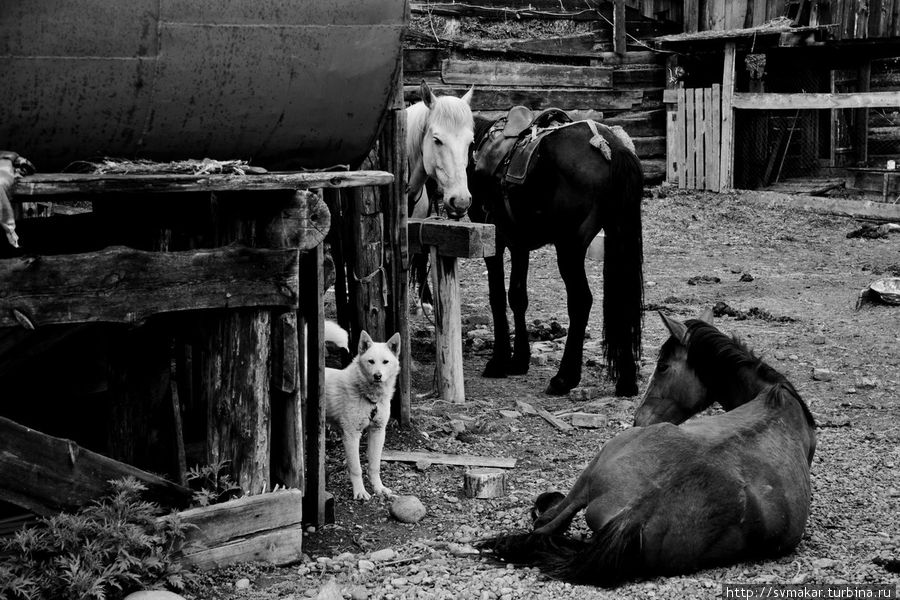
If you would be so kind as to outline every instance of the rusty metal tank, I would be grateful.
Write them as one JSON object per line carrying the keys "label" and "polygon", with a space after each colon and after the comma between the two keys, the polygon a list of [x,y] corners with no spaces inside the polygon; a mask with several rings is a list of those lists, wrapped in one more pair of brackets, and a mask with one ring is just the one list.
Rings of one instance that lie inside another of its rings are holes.
{"label": "rusty metal tank", "polygon": [[244,159],[272,168],[321,167],[358,162],[371,146],[399,78],[401,58],[401,36],[407,8],[404,0],[0,0],[0,149],[13,150],[32,160],[41,171],[60,170],[71,162],[99,156],[177,160],[193,158]]}

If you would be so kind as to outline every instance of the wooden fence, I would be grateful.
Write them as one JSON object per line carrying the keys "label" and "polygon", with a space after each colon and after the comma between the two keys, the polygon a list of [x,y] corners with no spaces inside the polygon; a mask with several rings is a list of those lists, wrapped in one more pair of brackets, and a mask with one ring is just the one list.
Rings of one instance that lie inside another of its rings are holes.
{"label": "wooden fence", "polygon": [[722,93],[720,85],[715,84],[710,88],[681,88],[676,90],[677,104],[670,130],[668,153],[669,164],[673,167],[680,188],[701,189],[719,191],[723,188],[721,175],[724,165],[722,159]]}

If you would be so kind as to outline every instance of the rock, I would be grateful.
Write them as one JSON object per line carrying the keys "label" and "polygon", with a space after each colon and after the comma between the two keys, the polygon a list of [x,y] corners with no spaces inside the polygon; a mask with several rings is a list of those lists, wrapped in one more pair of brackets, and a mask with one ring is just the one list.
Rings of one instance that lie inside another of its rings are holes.
{"label": "rock", "polygon": [[500,409],[499,412],[504,418],[513,419],[518,419],[523,415],[519,411],[505,410]]}
{"label": "rock", "polygon": [[743,273],[738,281],[743,282],[750,282],[754,281],[754,277],[749,273]]}
{"label": "rock", "polygon": [[361,571],[371,571],[375,569],[375,564],[371,560],[367,560],[363,558],[356,564],[357,568]]}
{"label": "rock", "polygon": [[571,415],[571,422],[573,426],[585,428],[600,428],[606,426],[606,419],[604,415],[589,413],[578,412]]}
{"label": "rock", "polygon": [[827,341],[825,336],[820,334],[813,337],[811,341],[814,344],[818,345],[822,345],[826,344],[826,340]]}
{"label": "rock", "polygon": [[516,406],[519,411],[524,414],[533,415],[538,415],[537,411],[532,404],[521,400],[516,400]]}
{"label": "rock", "polygon": [[536,366],[546,366],[549,362],[547,354],[539,354],[537,355],[532,355],[530,358],[530,364]]}
{"label": "rock", "polygon": [[371,561],[376,562],[382,562],[391,560],[395,558],[396,553],[393,549],[389,548],[378,550],[370,553],[369,557]]}
{"label": "rock", "polygon": [[818,559],[814,559],[812,562],[813,567],[819,569],[827,569],[832,567],[836,565],[837,561],[832,559],[826,558],[820,558]]}
{"label": "rock", "polygon": [[431,467],[433,464],[431,461],[424,459],[415,462],[416,469],[420,471],[424,471]]}
{"label": "rock", "polygon": [[407,495],[405,496],[399,496],[394,499],[389,509],[390,516],[403,523],[418,523],[426,514],[426,508],[420,500],[415,496]]}
{"label": "rock", "polygon": [[316,600],[343,600],[343,596],[335,580],[331,578],[327,583],[320,588],[316,596]]}
{"label": "rock", "polygon": [[351,600],[367,600],[370,596],[369,592],[365,586],[361,585],[353,585],[349,590]]}
{"label": "rock", "polygon": [[863,376],[856,382],[855,387],[858,389],[868,390],[875,389],[878,385],[878,379],[875,377],[869,377]]}
{"label": "rock", "polygon": [[407,586],[409,582],[406,578],[402,577],[398,577],[390,580],[391,585],[398,588]]}
{"label": "rock", "polygon": [[834,373],[828,369],[822,368],[813,368],[812,378],[817,381],[832,381]]}
{"label": "rock", "polygon": [[183,596],[164,590],[142,590],[130,594],[123,600],[185,600]]}
{"label": "rock", "polygon": [[569,391],[569,398],[576,401],[587,401],[591,400],[597,396],[597,388],[593,387],[576,387]]}
{"label": "rock", "polygon": [[460,433],[466,431],[466,422],[462,420],[458,419],[450,419],[449,423],[451,430],[455,433]]}
{"label": "rock", "polygon": [[236,581],[234,585],[235,589],[240,590],[249,589],[251,585],[251,581],[247,578],[241,578]]}

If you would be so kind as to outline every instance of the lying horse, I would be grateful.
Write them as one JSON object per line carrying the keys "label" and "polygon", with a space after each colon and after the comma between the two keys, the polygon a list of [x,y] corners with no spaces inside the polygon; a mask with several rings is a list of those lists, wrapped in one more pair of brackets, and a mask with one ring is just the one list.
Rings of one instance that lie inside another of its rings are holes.
{"label": "lying horse", "polygon": [[[552,576],[572,582],[611,586],[642,576],[683,574],[707,567],[758,557],[777,556],[791,551],[799,543],[807,520],[810,502],[810,467],[815,447],[814,418],[792,385],[779,373],[754,356],[749,350],[702,320],[676,321],[662,316],[671,336],[661,347],[655,372],[638,410],[634,428],[621,432],[601,448],[564,499],[560,493],[543,494],[536,503],[533,533],[502,536],[482,542],[481,547],[510,562],[537,566]],[[585,542],[562,535],[581,508],[594,535]],[[728,412],[678,425],[717,400]]]}
{"label": "lying horse", "polygon": [[[593,299],[584,266],[587,248],[601,229],[605,232],[603,315],[603,343],[609,377],[616,380],[616,395],[637,394],[637,361],[640,353],[643,295],[641,203],[643,184],[642,165],[629,143],[611,129],[586,121],[558,127],[541,127],[530,121],[529,110],[519,107],[502,120],[493,121],[475,117],[474,155],[469,164],[468,185],[472,205],[468,213],[473,221],[495,224],[497,231],[497,253],[485,260],[488,273],[489,296],[495,337],[492,357],[483,372],[488,378],[527,373],[530,363],[530,348],[526,320],[529,252],[549,244],[555,245],[559,271],[566,289],[569,323],[568,334],[559,369],[548,385],[548,394],[563,395],[579,384],[581,378],[584,336]],[[525,169],[517,170],[518,183],[509,183],[516,160],[511,153],[488,162],[495,138],[517,138],[524,142],[533,133]],[[510,248],[511,266],[508,296],[514,319],[515,339],[511,349],[503,252]],[[448,215],[459,219],[466,203],[443,194]],[[409,140],[420,138],[412,124],[414,115],[410,114]],[[410,164],[417,164],[416,147],[409,143]],[[422,96],[428,98],[432,92],[423,85]]]}

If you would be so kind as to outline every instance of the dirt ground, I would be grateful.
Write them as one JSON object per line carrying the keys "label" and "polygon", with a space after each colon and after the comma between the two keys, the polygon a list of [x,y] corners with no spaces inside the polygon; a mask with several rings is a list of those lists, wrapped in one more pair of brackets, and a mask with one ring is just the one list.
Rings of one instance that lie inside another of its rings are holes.
{"label": "dirt ground", "polygon": [[[468,339],[465,355],[466,403],[450,406],[429,395],[434,361],[428,319],[416,317],[411,327],[415,363],[412,430],[389,429],[387,448],[517,458],[507,497],[494,500],[467,500],[462,491],[464,467],[384,463],[383,480],[395,493],[417,495],[429,512],[417,525],[403,525],[390,518],[386,500],[352,501],[338,438],[329,439],[328,483],[336,498],[336,523],[305,535],[304,550],[310,561],[281,569],[241,566],[207,576],[196,597],[314,598],[330,579],[345,598],[528,598],[717,597],[723,583],[899,583],[900,577],[876,563],[900,556],[900,397],[900,307],[867,305],[856,311],[857,293],[880,276],[900,275],[900,233],[884,239],[847,239],[846,234],[861,225],[850,219],[796,211],[762,202],[753,193],[711,194],[655,188],[644,199],[646,305],[642,389],[666,334],[655,309],[683,319],[696,316],[703,307],[719,305],[718,327],[739,337],[792,381],[811,408],[818,424],[818,444],[812,468],[813,494],[810,520],[798,550],[781,559],[733,565],[685,576],[632,583],[612,592],[552,582],[531,569],[507,569],[467,553],[471,541],[488,534],[527,528],[527,512],[535,495],[548,489],[566,490],[600,446],[632,423],[635,399],[616,399],[602,369],[596,341],[600,331],[602,263],[587,261],[595,298],[583,382],[588,400],[544,396],[543,390],[558,365],[559,352],[552,349],[524,376],[492,381],[479,376],[491,351],[481,339],[490,322],[483,262],[470,260],[460,265],[464,328]],[[566,326],[565,297],[551,248],[531,256],[529,320],[537,332],[548,332],[553,321]],[[605,417],[604,427],[561,432],[537,416],[504,418],[498,410],[514,410],[520,399],[554,412],[593,411]],[[372,551],[387,548],[389,561],[365,563]],[[233,582],[246,576],[251,584],[245,591],[234,591]]]}

